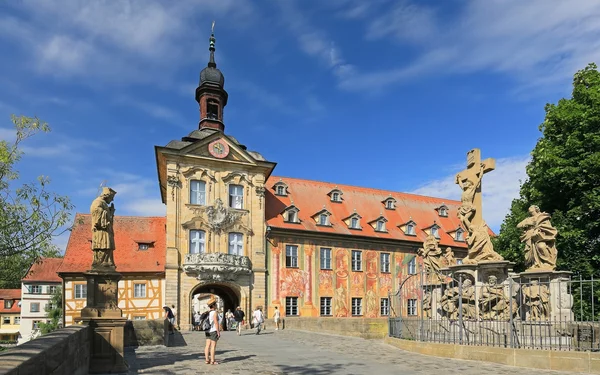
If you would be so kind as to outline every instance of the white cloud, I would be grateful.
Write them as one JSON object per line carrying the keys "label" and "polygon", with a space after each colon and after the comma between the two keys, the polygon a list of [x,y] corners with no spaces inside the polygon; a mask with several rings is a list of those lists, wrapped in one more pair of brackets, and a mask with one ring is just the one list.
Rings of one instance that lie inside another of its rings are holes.
{"label": "white cloud", "polygon": [[434,8],[412,4],[406,1],[396,2],[388,8],[383,8],[378,16],[368,20],[366,38],[382,38],[393,36],[403,47],[408,43],[422,52],[411,64],[365,73],[358,72],[339,81],[340,88],[350,90],[359,90],[376,87],[381,88],[429,74],[457,74],[479,72],[492,72],[507,75],[520,85],[525,85],[530,89],[563,91],[575,71],[600,58],[600,2],[583,0],[566,2],[562,0],[532,0],[528,1],[512,0],[467,0],[461,8],[455,8],[459,15],[448,19],[447,12],[436,12]]}
{"label": "white cloud", "polygon": [[[491,228],[497,232],[506,215],[508,214],[512,200],[518,197],[521,183],[525,181],[527,177],[525,168],[530,160],[530,156],[521,156],[517,157],[496,159],[496,169],[483,177],[482,185],[483,217]],[[410,193],[428,196],[438,197],[456,200],[460,200],[461,190],[455,183],[455,175],[462,169],[458,166],[452,166],[453,173],[438,180],[431,181],[416,189]]]}
{"label": "white cloud", "polygon": [[184,118],[180,113],[158,103],[154,103],[132,98],[132,97],[122,95],[115,98],[113,102],[117,105],[132,107],[142,111],[150,116],[169,123],[177,125],[186,129],[189,129]]}

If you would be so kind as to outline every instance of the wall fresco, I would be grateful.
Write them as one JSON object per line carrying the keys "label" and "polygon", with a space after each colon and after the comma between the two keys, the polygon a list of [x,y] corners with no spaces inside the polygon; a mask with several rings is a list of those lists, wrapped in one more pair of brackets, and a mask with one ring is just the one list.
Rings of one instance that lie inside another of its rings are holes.
{"label": "wall fresco", "polygon": [[348,316],[348,295],[347,291],[348,279],[348,251],[344,249],[337,249],[335,253],[336,269],[335,273],[336,275],[336,287],[333,301],[334,305],[334,313],[336,317],[344,317]]}
{"label": "wall fresco", "polygon": [[327,270],[320,270],[318,277],[318,289],[319,297],[333,296],[333,271]]}
{"label": "wall fresco", "polygon": [[280,287],[279,289],[281,298],[284,298],[288,296],[304,297],[306,291],[308,287],[307,285],[309,280],[308,272],[303,270],[293,268],[280,268]]}

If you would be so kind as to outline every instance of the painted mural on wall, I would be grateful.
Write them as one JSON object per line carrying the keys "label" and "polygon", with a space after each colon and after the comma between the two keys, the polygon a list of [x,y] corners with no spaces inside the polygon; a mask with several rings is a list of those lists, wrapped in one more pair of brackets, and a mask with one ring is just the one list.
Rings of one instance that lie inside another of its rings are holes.
{"label": "painted mural on wall", "polygon": [[308,288],[309,279],[307,271],[302,270],[298,269],[286,268],[280,268],[280,288],[281,297],[284,298],[288,296],[293,296],[302,298],[305,294],[305,292]]}
{"label": "painted mural on wall", "polygon": [[347,249],[337,249],[335,253],[336,271],[335,270],[336,278],[336,286],[334,298],[334,313],[336,317],[344,317],[348,316],[348,295],[347,291],[348,285],[348,275],[349,277],[348,266],[349,263],[348,258],[349,255]]}
{"label": "painted mural on wall", "polygon": [[323,297],[328,296],[333,296],[333,271],[329,270],[320,270],[318,278],[319,282],[318,287],[319,296]]}

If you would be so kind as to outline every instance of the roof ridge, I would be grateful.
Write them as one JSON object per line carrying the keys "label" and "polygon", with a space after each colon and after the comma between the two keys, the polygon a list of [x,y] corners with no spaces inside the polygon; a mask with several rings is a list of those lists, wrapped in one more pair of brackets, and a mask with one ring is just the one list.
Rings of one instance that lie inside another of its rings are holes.
{"label": "roof ridge", "polygon": [[331,182],[315,180],[298,178],[294,177],[278,176],[270,176],[269,179],[285,179],[306,182],[310,182],[322,184],[327,184],[336,185],[334,186],[341,190],[344,190],[339,188],[341,187],[356,188],[370,191],[388,194],[396,194],[408,196],[421,197],[429,199],[438,200],[442,203],[450,202],[453,203],[460,203],[460,201],[455,199],[436,197],[425,195],[403,192],[390,190],[386,190],[369,187],[354,185],[343,184]]}
{"label": "roof ridge", "polygon": [[[166,219],[166,215],[164,216],[149,216],[123,215],[114,215],[115,218],[127,218],[146,219]],[[77,211],[76,216],[91,216],[91,214],[89,213],[82,213],[78,212]]]}

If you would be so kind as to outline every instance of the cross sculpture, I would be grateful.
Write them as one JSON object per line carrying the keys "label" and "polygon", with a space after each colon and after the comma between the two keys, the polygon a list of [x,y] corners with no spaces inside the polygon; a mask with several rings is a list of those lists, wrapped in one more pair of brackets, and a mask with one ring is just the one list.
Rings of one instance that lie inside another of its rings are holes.
{"label": "cross sculpture", "polygon": [[467,240],[468,250],[468,254],[463,262],[472,264],[482,260],[502,260],[502,257],[493,250],[493,246],[489,237],[487,225],[483,219],[482,212],[482,203],[481,182],[484,174],[495,170],[495,160],[491,158],[481,161],[481,153],[480,149],[472,149],[467,154],[467,168],[456,175],[456,183],[460,186],[463,191],[461,198],[461,205],[458,212],[458,216],[462,224],[469,234]]}

